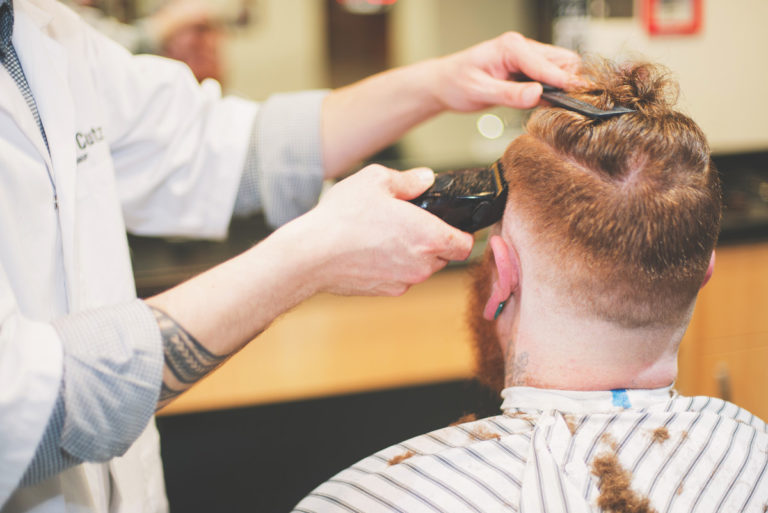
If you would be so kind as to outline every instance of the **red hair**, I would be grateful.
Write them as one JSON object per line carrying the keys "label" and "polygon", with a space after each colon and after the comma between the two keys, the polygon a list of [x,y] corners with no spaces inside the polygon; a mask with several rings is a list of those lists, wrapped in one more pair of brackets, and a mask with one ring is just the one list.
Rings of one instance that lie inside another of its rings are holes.
{"label": "red hair", "polygon": [[527,134],[513,141],[501,159],[509,186],[508,208],[525,220],[549,257],[569,266],[568,272],[552,272],[590,314],[630,327],[672,322],[688,310],[702,283],[719,230],[721,211],[720,184],[704,134],[690,118],[673,109],[678,88],[661,67],[645,63],[616,65],[603,61],[586,65],[583,74],[592,84],[570,94],[603,109],[621,105],[637,111],[601,120],[556,107],[537,108],[527,123]]}

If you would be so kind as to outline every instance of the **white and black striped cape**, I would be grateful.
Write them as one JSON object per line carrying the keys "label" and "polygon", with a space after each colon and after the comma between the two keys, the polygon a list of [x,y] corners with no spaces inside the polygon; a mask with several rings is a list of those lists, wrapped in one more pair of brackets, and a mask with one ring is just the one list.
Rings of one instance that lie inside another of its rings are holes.
{"label": "white and black striped cape", "polygon": [[706,512],[763,513],[768,510],[768,429],[762,420],[731,403],[708,397],[681,397],[669,389],[596,392],[562,392],[517,387],[504,390],[503,414],[434,431],[386,449],[363,460],[322,484],[296,506],[295,512],[541,512]]}

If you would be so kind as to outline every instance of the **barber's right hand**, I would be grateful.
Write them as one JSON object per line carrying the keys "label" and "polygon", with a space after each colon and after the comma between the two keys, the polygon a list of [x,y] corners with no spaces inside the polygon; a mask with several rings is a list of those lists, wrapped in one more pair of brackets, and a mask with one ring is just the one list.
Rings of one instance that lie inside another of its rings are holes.
{"label": "barber's right hand", "polygon": [[303,238],[309,239],[303,249],[313,252],[317,271],[317,291],[345,295],[379,295],[394,296],[402,294],[412,285],[423,281],[442,268],[451,260],[463,260],[469,257],[474,241],[473,236],[450,226],[437,217],[406,201],[419,196],[434,182],[434,172],[426,167],[400,172],[377,165],[371,165],[335,185],[323,198],[317,207],[292,223],[305,234]]}

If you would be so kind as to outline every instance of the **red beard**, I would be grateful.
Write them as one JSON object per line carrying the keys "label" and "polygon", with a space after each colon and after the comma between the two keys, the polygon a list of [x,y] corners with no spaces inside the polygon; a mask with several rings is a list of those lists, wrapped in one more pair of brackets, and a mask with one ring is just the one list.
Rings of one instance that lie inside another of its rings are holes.
{"label": "red beard", "polygon": [[470,269],[470,275],[472,279],[467,316],[471,332],[473,336],[473,350],[475,357],[475,371],[476,379],[484,385],[499,392],[504,388],[505,380],[505,365],[504,358],[496,328],[496,322],[484,319],[482,315],[486,304],[491,294],[491,282],[493,275],[493,253],[487,249],[481,263],[477,264]]}

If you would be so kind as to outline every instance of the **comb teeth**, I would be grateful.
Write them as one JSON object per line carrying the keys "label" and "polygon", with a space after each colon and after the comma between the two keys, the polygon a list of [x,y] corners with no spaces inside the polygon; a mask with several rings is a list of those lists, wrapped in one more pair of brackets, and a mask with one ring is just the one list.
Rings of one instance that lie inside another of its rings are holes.
{"label": "comb teeth", "polygon": [[583,115],[597,119],[601,119],[623,114],[634,112],[636,110],[620,106],[605,110],[567,95],[564,91],[547,85],[543,85],[543,89],[542,98],[557,106],[583,114]]}

